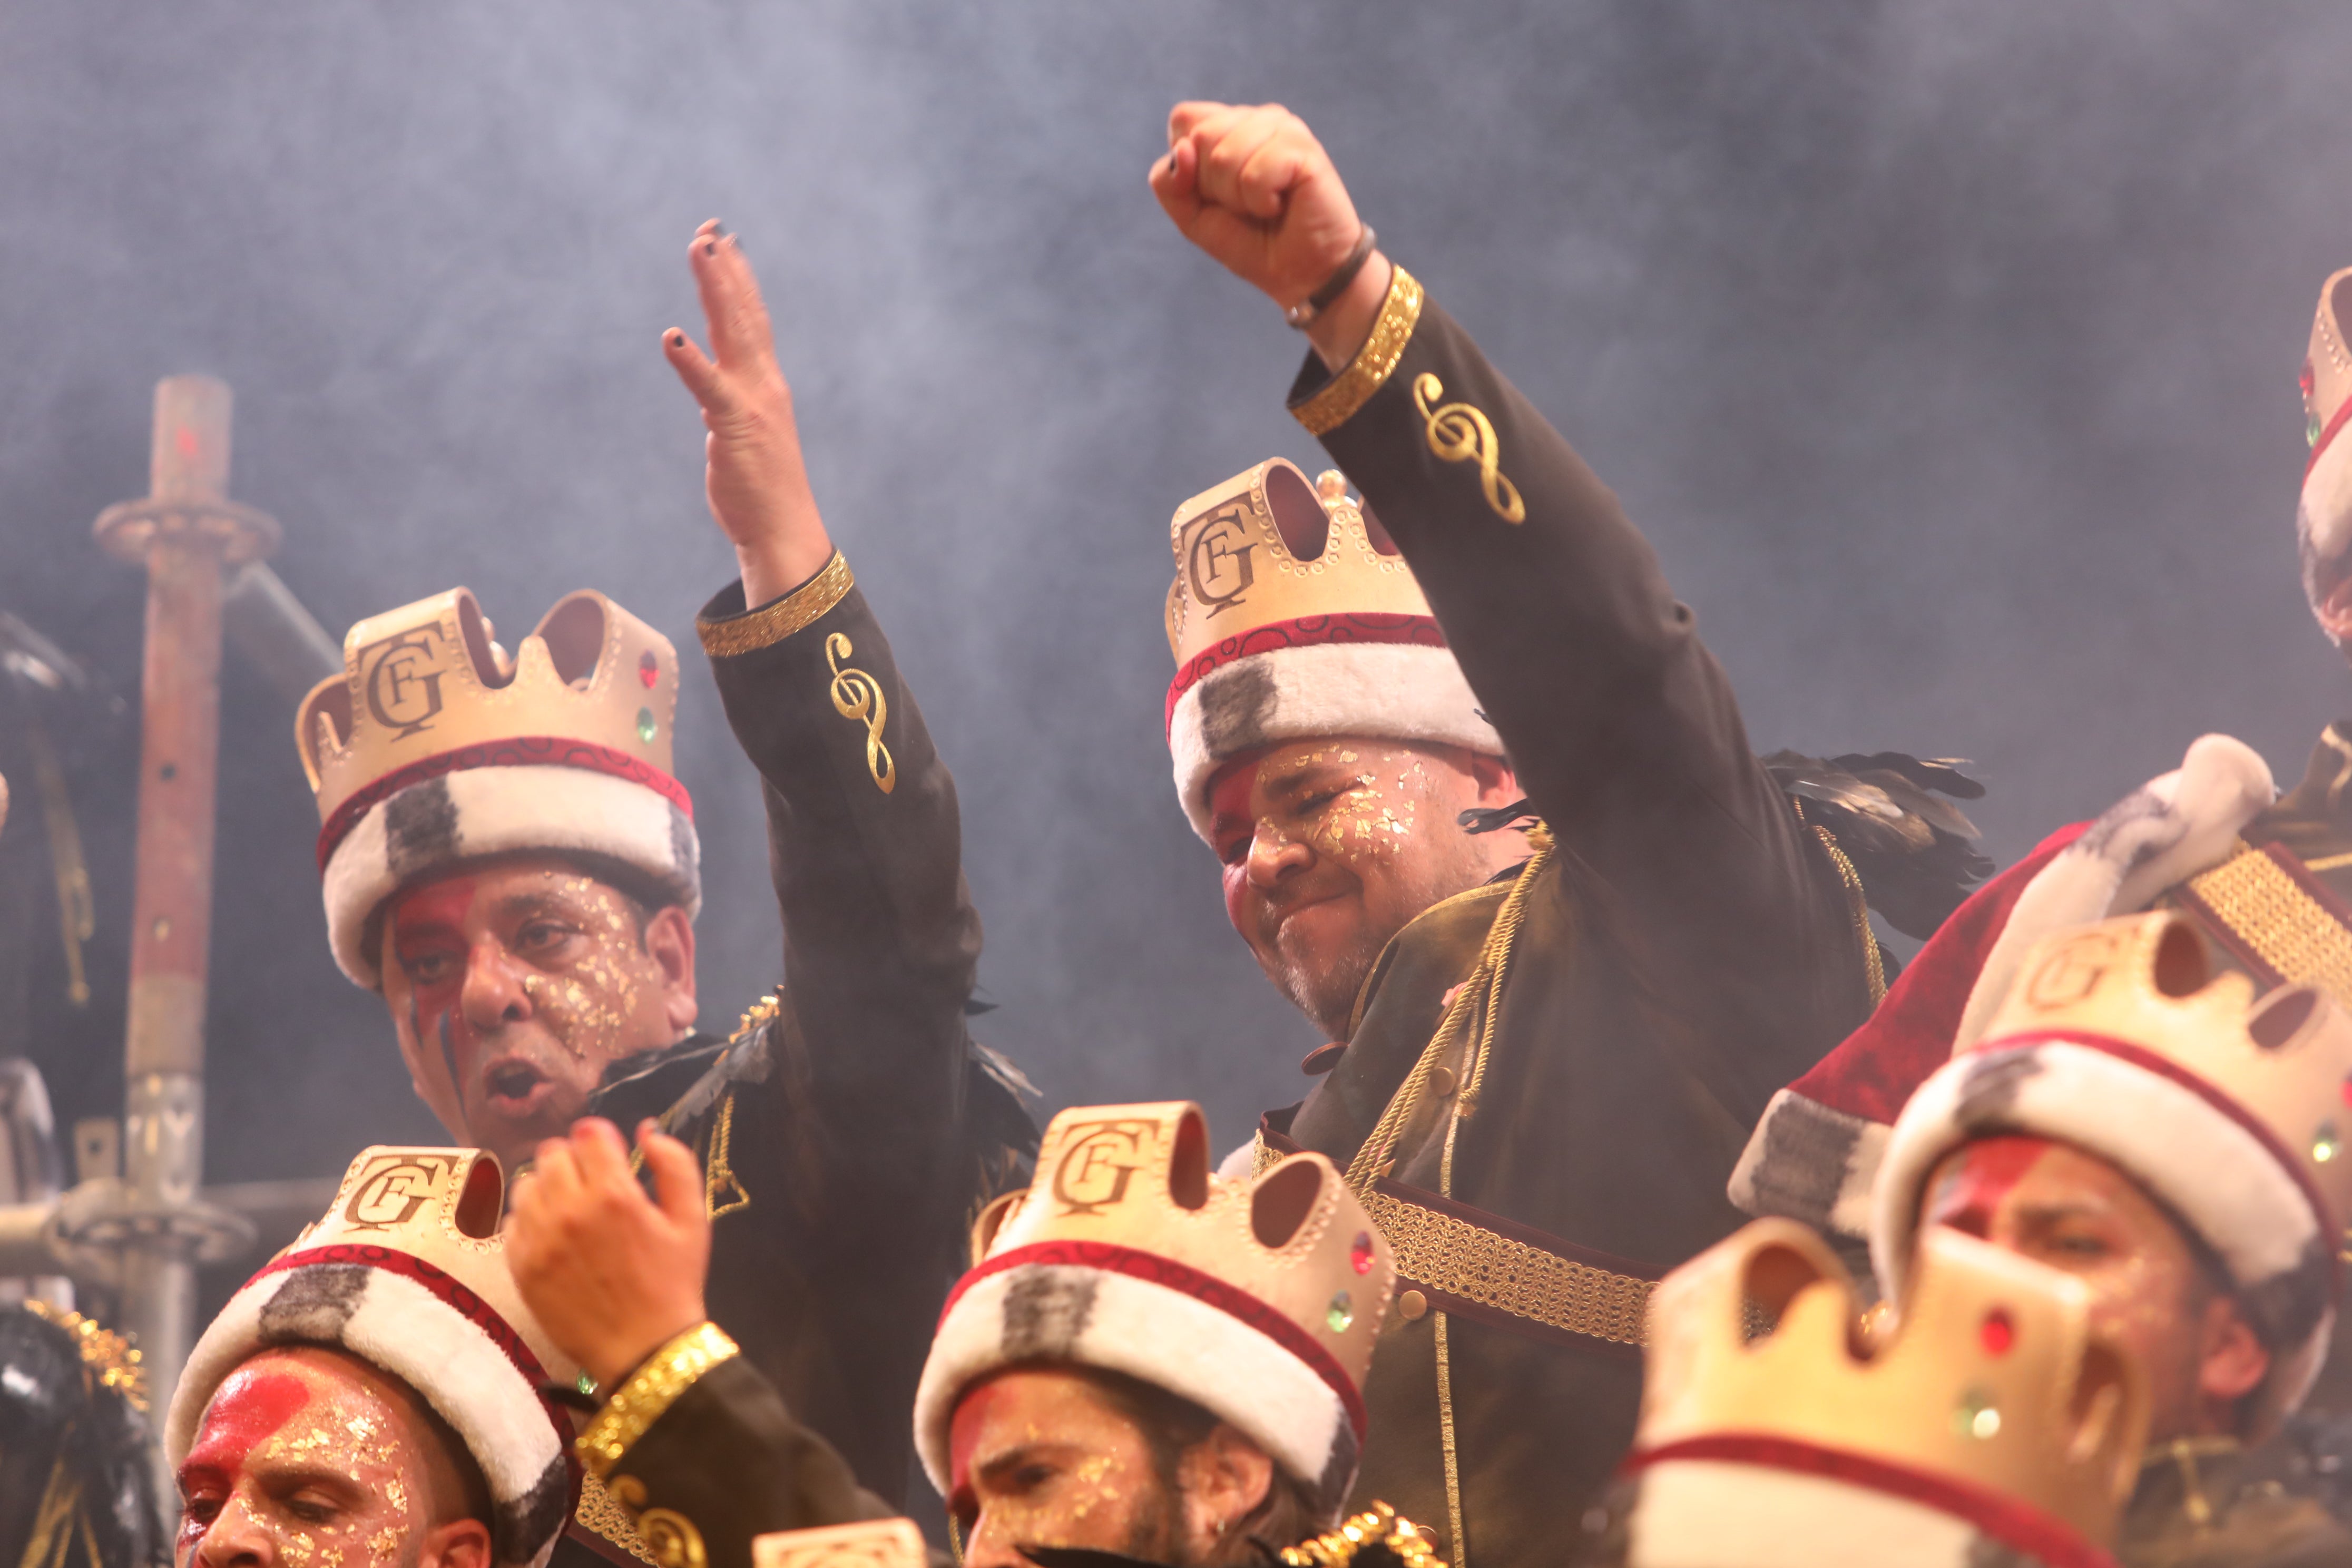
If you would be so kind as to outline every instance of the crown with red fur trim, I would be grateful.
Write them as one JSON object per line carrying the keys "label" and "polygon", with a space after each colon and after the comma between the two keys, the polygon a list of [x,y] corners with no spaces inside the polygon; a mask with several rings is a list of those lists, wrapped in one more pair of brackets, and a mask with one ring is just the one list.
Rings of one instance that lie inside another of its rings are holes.
{"label": "crown with red fur trim", "polygon": [[2310,451],[2298,506],[2296,530],[2306,595],[2315,609],[2341,571],[2347,546],[2352,546],[2352,440],[2342,434],[2352,415],[2352,352],[2347,349],[2342,316],[2352,312],[2352,268],[2334,273],[2322,287],[2307,355],[2299,376]]}
{"label": "crown with red fur trim", "polygon": [[2118,1342],[2093,1327],[2089,1290],[2072,1278],[1976,1239],[1941,1229],[1925,1240],[1916,1286],[1898,1324],[1872,1337],[1857,1333],[1852,1283],[1820,1237],[1790,1220],[1759,1220],[1669,1275],[1654,1294],[1642,1412],[1633,1449],[1612,1500],[1633,1568],[1960,1568],[1995,1559],[2070,1568],[2111,1568],[2104,1548],[2136,1479],[2149,1412],[2146,1376]]}
{"label": "crown with red fur trim", "polygon": [[1784,1215],[1854,1238],[1867,1236],[1873,1190],[1892,1124],[1916,1089],[1961,1049],[1981,1037],[2030,952],[2051,933],[2147,908],[2168,889],[2229,858],[2241,847],[2240,833],[2276,795],[2269,768],[2251,748],[2228,735],[2208,734],[2189,745],[2180,768],[2148,782],[2090,823],[2063,830],[1970,897],[1934,934],[1865,1024],[1770,1101],[1729,1182],[1729,1196],[1747,1214]]}
{"label": "crown with red fur trim", "polygon": [[1002,1369],[1039,1363],[1099,1367],[1153,1384],[1196,1404],[1250,1436],[1334,1519],[1354,1480],[1366,1423],[1360,1386],[1394,1285],[1391,1251],[1332,1164],[1319,1153],[1291,1155],[1255,1180],[1223,1181],[1212,1173],[1205,1122],[1196,1104],[1165,1103],[1066,1109],[1045,1130],[1031,1188],[992,1205],[974,1229],[975,1266],[950,1292],[919,1384],[915,1411],[916,1445],[933,1485],[951,1496],[950,1431],[956,1406],[973,1384]]}
{"label": "crown with red fur trim", "polygon": [[2221,1261],[2249,1321],[2273,1355],[2242,1436],[2257,1439],[2302,1402],[2326,1352],[2334,1321],[2344,1215],[2352,1205],[2352,1163],[2344,1145],[2352,1109],[2352,1018],[2324,994],[2305,986],[2278,988],[2256,1003],[2245,975],[2212,973],[2202,942],[2186,916],[2163,912],[2111,920],[2049,938],[2029,956],[1981,1043],[1962,1052],[1919,1088],[1892,1130],[1874,1199],[1870,1241],[1874,1269],[1893,1295],[1903,1289],[1916,1239],[1921,1193],[1939,1161],[1973,1138],[2016,1133],[2063,1142],[2109,1162],[2167,1205]]}
{"label": "crown with red fur trim", "polygon": [[322,819],[318,851],[331,942],[339,965],[357,984],[379,986],[378,955],[365,951],[371,919],[387,898],[409,882],[462,860],[530,850],[573,854],[631,868],[656,892],[696,912],[699,904],[698,848],[689,796],[672,773],[678,665],[670,641],[602,594],[582,589],[557,602],[509,659],[470,592],[460,587],[357,623],[344,639],[345,673],[316,686],[297,712],[296,739]]}
{"label": "crown with red fur trim", "polygon": [[488,1485],[494,1555],[499,1568],[543,1566],[573,1505],[578,1479],[566,1415],[540,1393],[542,1384],[572,1384],[580,1371],[545,1337],[511,1280],[498,1235],[505,1184],[496,1157],[483,1151],[376,1146],[354,1159],[327,1215],[252,1278],[205,1330],[190,1355],[173,1398],[164,1430],[165,1451],[174,1468],[186,1458],[211,1397],[236,1368],[262,1350],[298,1344],[340,1349],[400,1379],[433,1407],[464,1442]]}
{"label": "crown with red fur trim", "polygon": [[1345,735],[1445,743],[1500,756],[1503,742],[1485,718],[1407,564],[1371,516],[1346,493],[1345,477],[1331,469],[1311,486],[1295,464],[1274,458],[1187,501],[1173,513],[1171,538],[1177,573],[1167,599],[1166,625],[1177,670],[1167,695],[1166,721],[1176,786],[1189,820],[1204,841],[1209,838],[1208,784],[1218,768],[1234,758],[1282,741]]}

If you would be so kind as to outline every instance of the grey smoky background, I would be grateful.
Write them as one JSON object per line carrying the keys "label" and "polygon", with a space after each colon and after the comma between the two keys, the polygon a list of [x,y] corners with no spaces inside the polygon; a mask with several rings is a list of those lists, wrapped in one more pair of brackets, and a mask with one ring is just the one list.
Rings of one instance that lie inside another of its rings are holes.
{"label": "grey smoky background", "polygon": [[[26,984],[0,999],[0,1050],[37,1059],[66,1121],[119,1110],[143,581],[89,540],[102,506],[143,492],[152,383],[201,369],[236,389],[234,493],[285,524],[276,570],[328,627],[463,583],[511,639],[573,586],[604,587],[681,644],[687,675],[677,770],[694,795],[705,850],[704,1022],[723,1030],[780,967],[755,779],[724,728],[691,620],[733,564],[702,503],[700,424],[656,349],[664,327],[701,329],[682,254],[694,224],[714,215],[740,233],[768,289],[823,510],[885,622],[961,789],[969,875],[988,924],[983,1036],[1034,1074],[1047,1103],[1197,1096],[1223,1142],[1306,1088],[1296,1063],[1318,1040],[1265,982],[1223,918],[1216,865],[1176,809],[1162,738],[1167,520],[1176,501],[1273,453],[1320,467],[1281,401],[1303,346],[1270,307],[1179,240],[1143,186],[1170,103],[1189,95],[1290,103],[1327,141],[1370,221],[1622,494],[1738,685],[1757,749],[1897,749],[1973,758],[1993,791],[1976,814],[2002,861],[2174,762],[2200,731],[2235,731],[2291,780],[2348,679],[2300,603],[2290,524],[2305,447],[2295,381],[2321,278],[2352,258],[2342,110],[2352,11],[2331,0],[2244,9],[2168,0],[1589,0],[988,5],[583,0],[257,6],[227,0],[23,0],[0,11],[0,603],[84,660],[122,704],[50,702],[95,879],[90,1004],[69,1006],[36,795],[12,716],[0,737],[18,806],[0,843],[0,941],[30,945]],[[209,1043],[212,1180],[332,1173],[364,1142],[440,1139],[409,1089],[379,1002],[346,984],[329,960],[289,704],[231,657],[226,676]]]}

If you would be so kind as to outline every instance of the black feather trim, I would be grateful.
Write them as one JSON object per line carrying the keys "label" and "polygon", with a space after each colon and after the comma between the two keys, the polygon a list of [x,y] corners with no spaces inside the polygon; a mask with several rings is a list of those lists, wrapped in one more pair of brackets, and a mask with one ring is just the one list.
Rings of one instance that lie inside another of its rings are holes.
{"label": "black feather trim", "polygon": [[1783,750],[1761,759],[1780,787],[1800,805],[1808,820],[1826,829],[1854,865],[1869,904],[1894,930],[1916,938],[1927,938],[1994,868],[1992,861],[1974,847],[1981,834],[1967,816],[1945,798],[1981,799],[1985,786],[1960,770],[1969,764],[1957,758],[1917,759],[1901,752],[1850,753],[1824,759]]}

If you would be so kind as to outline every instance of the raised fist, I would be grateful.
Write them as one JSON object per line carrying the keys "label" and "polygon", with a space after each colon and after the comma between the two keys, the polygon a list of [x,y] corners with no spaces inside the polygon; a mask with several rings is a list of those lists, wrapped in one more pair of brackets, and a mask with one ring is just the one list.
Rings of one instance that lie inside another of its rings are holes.
{"label": "raised fist", "polygon": [[706,356],[683,330],[672,328],[664,334],[665,356],[700,405],[708,433],[707,494],[713,515],[736,548],[749,609],[796,587],[824,567],[833,552],[808,482],[789,389],[775,355],[772,329],[749,262],[733,236],[721,235],[716,220],[703,224],[689,244],[689,258],[707,320],[713,357]]}
{"label": "raised fist", "polygon": [[[1174,107],[1169,121],[1170,151],[1150,168],[1150,184],[1163,208],[1186,237],[1286,310],[1314,295],[1349,258],[1364,228],[1329,156],[1302,120],[1280,105],[1240,106],[1188,100]],[[1307,329],[1326,360],[1344,360],[1368,328],[1387,286],[1388,267],[1375,255],[1345,293]]]}

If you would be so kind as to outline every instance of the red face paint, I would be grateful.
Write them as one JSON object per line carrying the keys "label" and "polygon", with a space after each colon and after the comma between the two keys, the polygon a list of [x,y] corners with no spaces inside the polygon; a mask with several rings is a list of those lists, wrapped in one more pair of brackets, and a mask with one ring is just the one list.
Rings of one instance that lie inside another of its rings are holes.
{"label": "red face paint", "polygon": [[476,895],[476,883],[471,877],[456,877],[424,884],[400,896],[394,907],[394,931],[424,931],[439,928],[460,937]]}
{"label": "red face paint", "polygon": [[196,1442],[181,1469],[184,1487],[191,1472],[205,1471],[226,1479],[236,1476],[256,1447],[278,1430],[309,1403],[311,1393],[303,1381],[289,1373],[239,1371],[224,1383],[206,1410]]}
{"label": "red face paint", "polygon": [[1973,1141],[1960,1152],[1958,1162],[1930,1193],[1925,1222],[1948,1226],[1979,1237],[1989,1236],[2000,1205],[2053,1145],[2047,1139],[2020,1135],[2004,1135]]}
{"label": "red face paint", "polygon": [[950,1500],[969,1494],[971,1463],[997,1392],[992,1379],[968,1388],[960,1398],[950,1419]]}

